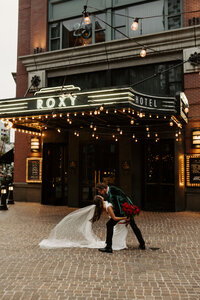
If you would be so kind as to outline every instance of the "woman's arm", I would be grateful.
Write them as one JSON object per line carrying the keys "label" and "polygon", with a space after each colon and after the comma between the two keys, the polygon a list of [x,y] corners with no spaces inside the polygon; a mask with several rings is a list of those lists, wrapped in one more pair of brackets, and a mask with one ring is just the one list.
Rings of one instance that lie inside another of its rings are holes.
{"label": "woman's arm", "polygon": [[109,206],[107,209],[107,211],[112,219],[115,221],[126,220],[128,220],[127,217],[119,217],[115,216],[112,206]]}

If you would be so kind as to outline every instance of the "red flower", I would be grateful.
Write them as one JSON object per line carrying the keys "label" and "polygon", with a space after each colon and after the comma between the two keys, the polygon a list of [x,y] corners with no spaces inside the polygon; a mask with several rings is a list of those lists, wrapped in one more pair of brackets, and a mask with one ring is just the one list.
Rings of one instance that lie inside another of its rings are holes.
{"label": "red flower", "polygon": [[139,215],[140,211],[140,209],[135,205],[128,204],[126,201],[122,206],[122,210],[127,217],[132,218],[136,215]]}

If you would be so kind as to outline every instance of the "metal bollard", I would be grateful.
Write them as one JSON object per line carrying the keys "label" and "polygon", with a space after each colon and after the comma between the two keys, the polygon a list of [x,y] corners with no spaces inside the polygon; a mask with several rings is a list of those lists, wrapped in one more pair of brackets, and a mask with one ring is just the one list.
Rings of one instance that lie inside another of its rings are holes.
{"label": "metal bollard", "polygon": [[6,199],[7,195],[6,197],[7,191],[5,186],[1,186],[1,201],[0,210],[7,210],[8,208],[7,209]]}
{"label": "metal bollard", "polygon": [[10,183],[8,187],[8,193],[7,204],[14,204],[13,195],[13,185]]}

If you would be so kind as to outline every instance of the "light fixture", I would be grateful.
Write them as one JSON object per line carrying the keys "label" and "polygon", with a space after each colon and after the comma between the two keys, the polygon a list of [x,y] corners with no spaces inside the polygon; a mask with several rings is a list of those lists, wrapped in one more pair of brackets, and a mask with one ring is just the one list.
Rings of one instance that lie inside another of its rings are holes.
{"label": "light fixture", "polygon": [[185,113],[187,114],[189,111],[189,107],[187,105],[184,109]]}
{"label": "light fixture", "polygon": [[84,21],[85,25],[87,25],[91,23],[91,21],[89,17],[89,15],[87,11],[87,5],[85,5],[84,8],[83,12],[81,13],[83,13]]}
{"label": "light fixture", "polygon": [[200,127],[199,129],[193,130],[192,133],[192,148],[200,148]]}
{"label": "light fixture", "polygon": [[6,186],[2,185],[1,188],[1,201],[0,210],[7,210],[8,208],[7,209],[6,196],[7,193]]}
{"label": "light fixture", "polygon": [[146,50],[144,46],[140,52],[140,55],[141,57],[145,57],[146,55]]}
{"label": "light fixture", "polygon": [[34,137],[32,138],[31,139],[31,151],[34,152],[39,152],[40,148],[40,142],[39,138],[35,137]]}
{"label": "light fixture", "polygon": [[134,32],[135,31],[138,29],[138,23],[139,19],[137,18],[136,17],[133,21],[132,26],[131,24],[131,28]]}

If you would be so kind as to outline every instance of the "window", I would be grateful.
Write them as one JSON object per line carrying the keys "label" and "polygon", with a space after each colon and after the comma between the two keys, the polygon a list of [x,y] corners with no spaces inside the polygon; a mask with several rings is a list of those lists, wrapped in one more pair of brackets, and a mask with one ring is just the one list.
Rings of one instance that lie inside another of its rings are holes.
{"label": "window", "polygon": [[51,48],[51,50],[56,50],[60,49],[60,23],[55,23],[51,25],[50,30]]}
{"label": "window", "polygon": [[119,10],[115,10],[113,16],[113,28],[114,26],[113,33],[113,39],[120,39],[126,37],[122,34],[126,34],[126,24],[125,9],[121,9]]}
{"label": "window", "polygon": [[[138,30],[134,31],[131,30],[131,25],[133,21],[133,19],[129,18],[129,37],[133,37],[138,35],[151,33],[160,32],[164,30],[164,0],[158,0],[160,1],[155,1],[137,5],[132,6],[128,8],[128,16],[130,16],[134,18],[139,18],[138,26]],[[157,17],[151,17],[153,16],[159,16]]]}
{"label": "window", "polygon": [[[137,1],[136,5],[125,6],[117,9],[109,7],[105,8],[106,13],[99,13],[95,10],[95,14],[90,15],[91,24],[86,25],[84,24],[82,16],[75,17],[70,19],[63,19],[61,21],[50,24],[49,37],[50,44],[48,49],[55,50],[78,46],[83,46],[91,44],[104,42],[106,40],[124,39],[126,36],[132,38],[141,35],[154,33],[181,27],[181,0],[153,0],[151,1]],[[138,18],[138,29],[135,31],[131,30],[131,25],[135,18]],[[110,24],[110,26],[106,24],[106,22]]]}
{"label": "window", "polygon": [[73,47],[78,46],[83,46],[94,43],[99,43],[105,41],[105,14],[98,14],[98,15],[90,17],[91,23],[86,26],[83,22],[82,17],[72,19],[63,21],[59,23],[55,23],[50,25],[50,50],[56,50]]}

